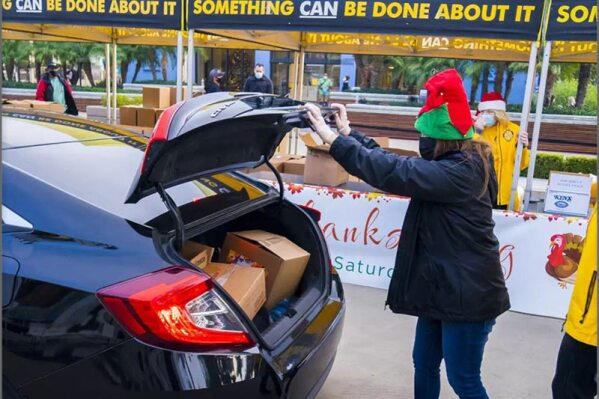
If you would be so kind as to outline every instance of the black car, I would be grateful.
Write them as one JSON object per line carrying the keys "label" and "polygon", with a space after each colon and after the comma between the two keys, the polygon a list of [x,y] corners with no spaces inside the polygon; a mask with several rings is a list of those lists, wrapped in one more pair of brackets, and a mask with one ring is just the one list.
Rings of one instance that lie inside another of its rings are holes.
{"label": "black car", "polygon": [[[4,398],[315,398],[332,367],[342,330],[345,307],[341,283],[331,267],[326,245],[316,221],[317,214],[285,200],[279,174],[279,190],[237,171],[266,163],[285,134],[304,119],[298,116],[296,103],[278,97],[218,93],[195,98],[167,109],[160,118],[149,141],[128,131],[70,116],[7,108],[3,110],[3,391]],[[311,254],[307,268],[284,316],[274,323],[263,310],[251,321],[220,285],[180,255],[182,242],[189,240],[219,248],[227,232],[260,229],[283,235]]]}

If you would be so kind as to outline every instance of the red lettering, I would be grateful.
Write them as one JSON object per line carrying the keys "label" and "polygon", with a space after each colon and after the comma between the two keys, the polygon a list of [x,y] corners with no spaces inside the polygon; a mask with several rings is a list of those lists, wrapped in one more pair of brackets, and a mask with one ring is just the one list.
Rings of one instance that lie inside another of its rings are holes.
{"label": "red lettering", "polygon": [[378,239],[378,241],[374,236],[379,232],[378,228],[372,226],[376,220],[380,212],[378,208],[374,208],[370,213],[367,219],[364,230],[364,245],[368,245],[368,239],[370,239],[374,244],[379,245],[382,240]]}
{"label": "red lettering", "polygon": [[513,271],[513,251],[516,246],[509,244],[502,247],[499,252],[500,260],[501,265],[503,270],[505,280],[508,280],[511,275]]}
{"label": "red lettering", "polygon": [[[334,223],[329,223],[324,226],[322,230],[325,237],[325,239],[327,239],[332,236],[332,238],[336,241],[340,241],[338,237],[337,236],[335,225]],[[330,228],[330,233],[329,231]]]}

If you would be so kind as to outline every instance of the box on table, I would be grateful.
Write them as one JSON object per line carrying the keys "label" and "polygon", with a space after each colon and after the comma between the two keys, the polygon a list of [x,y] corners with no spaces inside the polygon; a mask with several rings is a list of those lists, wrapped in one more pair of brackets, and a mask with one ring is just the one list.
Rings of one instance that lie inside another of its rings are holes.
{"label": "box on table", "polygon": [[293,159],[287,160],[284,164],[283,169],[283,173],[295,175],[303,176],[304,174],[306,163],[306,159],[307,158],[303,157],[298,159]]}
{"label": "box on table", "polygon": [[121,125],[137,126],[137,117],[139,106],[123,106],[119,108],[120,112],[120,116],[119,120]]}
{"label": "box on table", "polygon": [[32,108],[32,105],[30,100],[7,100],[2,103],[16,107],[23,108]]}
{"label": "box on table", "polygon": [[342,166],[337,163],[329,153],[330,146],[326,144],[318,143],[313,135],[309,133],[300,136],[300,137],[308,149],[304,174],[304,184],[310,184],[328,186],[338,186],[348,182],[349,178],[348,172],[344,170]]}
{"label": "box on table", "polygon": [[[176,87],[169,87],[169,99],[170,105],[173,105],[177,103],[176,98]],[[183,102],[186,98],[187,92],[187,87],[183,85],[182,90],[182,100]]]}
{"label": "box on table", "polygon": [[225,291],[234,299],[245,312],[250,319],[253,319],[265,302],[266,296],[265,270],[260,268],[241,267],[230,264],[216,263],[209,263],[202,269],[220,284]]}
{"label": "box on table", "polygon": [[57,103],[53,102],[40,101],[36,100],[26,100],[31,103],[31,107],[35,109],[45,110],[54,112],[63,113],[65,112],[65,106],[62,104]]}
{"label": "box on table", "polygon": [[[270,159],[270,162],[275,168],[279,173],[283,173],[284,167],[285,162],[289,160],[294,158],[294,156],[290,155],[274,153],[276,154]],[[262,172],[264,171],[269,172],[272,170],[265,164],[264,164],[252,170],[251,172]]]}
{"label": "box on table", "polygon": [[142,90],[143,102],[143,108],[166,108],[170,106],[170,87],[148,86],[144,86]]}
{"label": "box on table", "polygon": [[154,127],[156,120],[156,108],[151,108],[141,107],[137,109],[137,126],[148,127]]}
{"label": "box on table", "polygon": [[264,268],[266,273],[266,308],[271,309],[283,300],[290,297],[295,293],[306,268],[310,254],[286,238],[282,236],[260,230],[252,230],[250,231],[228,233],[225,240],[219,259],[220,262],[235,264],[239,267],[248,266],[255,268]]}
{"label": "box on table", "polygon": [[192,241],[186,241],[183,245],[181,252],[181,256],[185,259],[189,261],[199,268],[202,269],[209,263],[211,262],[214,251],[214,248]]}

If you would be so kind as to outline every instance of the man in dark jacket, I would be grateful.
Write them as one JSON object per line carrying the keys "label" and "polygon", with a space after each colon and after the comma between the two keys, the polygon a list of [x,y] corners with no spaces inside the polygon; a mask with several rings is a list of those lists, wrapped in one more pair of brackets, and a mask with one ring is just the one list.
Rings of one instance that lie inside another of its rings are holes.
{"label": "man in dark jacket", "polygon": [[437,399],[440,392],[439,365],[444,358],[449,382],[459,398],[488,399],[480,374],[485,344],[497,317],[511,307],[499,258],[499,243],[493,232],[492,206],[497,184],[489,158],[491,150],[487,143],[472,140],[474,133],[472,118],[461,79],[455,70],[448,70],[432,77],[427,83],[428,96],[414,127],[423,134],[420,140],[421,158],[398,156],[382,149],[371,139],[350,130],[344,107],[333,105],[340,110],[336,117],[339,136],[332,132],[314,105],[306,104],[313,128],[330,147],[330,154],[349,172],[373,186],[393,194],[412,197],[403,223],[401,239],[386,302],[393,312],[418,316],[413,356],[415,371],[415,399]]}
{"label": "man in dark jacket", "polygon": [[247,79],[244,85],[243,92],[252,92],[269,94],[273,94],[273,86],[272,82],[264,73],[264,65],[260,63],[255,65],[254,74]]}
{"label": "man in dark jacket", "polygon": [[41,101],[46,101],[59,103],[64,105],[65,109],[65,113],[73,115],[78,115],[78,111],[76,105],[69,82],[59,75],[57,71],[58,67],[56,63],[50,62],[47,66],[47,72],[43,74],[38,84],[36,95],[36,100]]}

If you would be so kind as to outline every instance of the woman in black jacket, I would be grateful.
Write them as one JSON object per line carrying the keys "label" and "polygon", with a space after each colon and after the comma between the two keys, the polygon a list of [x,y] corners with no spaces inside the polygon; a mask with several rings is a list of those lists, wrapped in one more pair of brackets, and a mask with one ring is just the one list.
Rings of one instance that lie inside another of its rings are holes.
{"label": "woman in black jacket", "polygon": [[415,370],[415,399],[438,399],[440,391],[440,363],[444,358],[449,382],[459,398],[488,398],[481,380],[480,371],[485,344],[497,317],[511,307],[499,259],[499,244],[493,232],[492,205],[498,188],[490,160],[491,148],[486,142],[473,140],[473,122],[461,79],[455,70],[447,70],[432,77],[427,83],[428,96],[414,127],[422,133],[420,140],[421,158],[397,156],[380,148],[374,141],[350,129],[344,106],[334,105],[339,111],[336,117],[338,136],[326,125],[316,105],[306,105],[313,129],[331,146],[330,153],[349,173],[382,190],[411,198],[402,229],[402,234],[386,303],[394,313],[418,316],[413,355]]}

